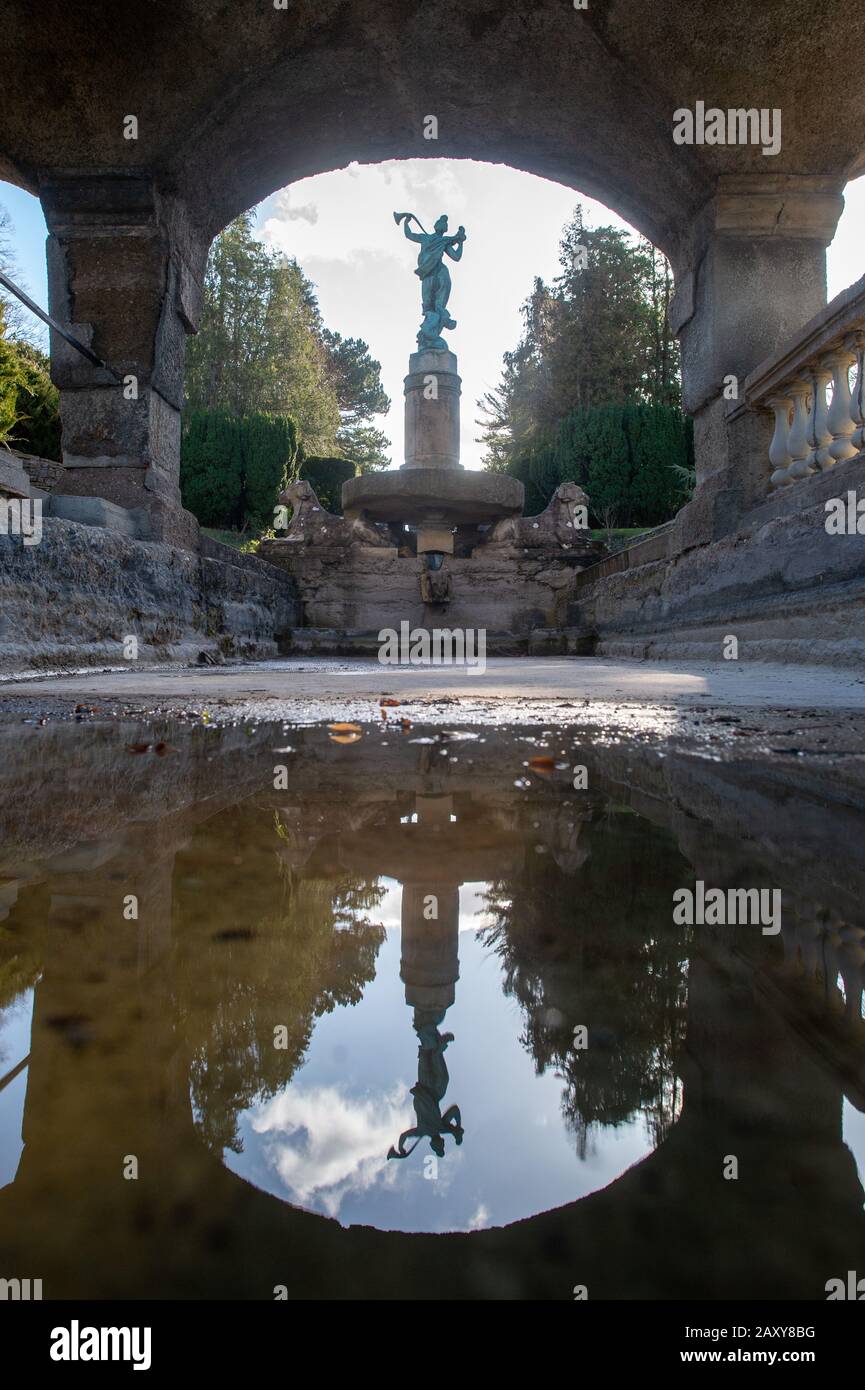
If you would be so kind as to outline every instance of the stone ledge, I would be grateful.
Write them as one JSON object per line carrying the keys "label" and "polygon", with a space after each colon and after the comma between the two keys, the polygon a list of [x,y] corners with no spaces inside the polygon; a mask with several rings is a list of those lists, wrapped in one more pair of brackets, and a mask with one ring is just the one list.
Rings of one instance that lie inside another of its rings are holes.
{"label": "stone ledge", "polygon": [[675,519],[656,528],[647,536],[580,571],[576,578],[575,585],[576,593],[589,588],[596,582],[613,574],[636,568],[653,561],[667,558],[669,553],[670,533],[676,524]]}
{"label": "stone ledge", "polygon": [[72,494],[61,494],[54,492],[47,497],[44,504],[44,515],[90,527],[106,529],[139,540],[152,540],[149,513],[146,507],[130,509],[119,506],[101,497]]}
{"label": "stone ledge", "polygon": [[290,577],[261,562],[248,567],[230,564],[156,541],[140,541],[120,533],[49,517],[43,520],[43,536],[39,545],[24,547],[16,537],[0,536],[0,668],[7,671],[61,666],[124,665],[123,637],[137,636],[141,662],[196,661],[201,650],[222,657],[270,657],[278,655],[281,636],[301,621],[296,587]]}
{"label": "stone ledge", "polygon": [[362,511],[369,520],[400,523],[409,515],[418,523],[429,515],[443,511],[453,524],[475,524],[522,513],[524,501],[524,487],[518,480],[503,474],[441,468],[416,467],[362,475],[348,480],[342,487],[342,503],[345,516],[350,521]]}

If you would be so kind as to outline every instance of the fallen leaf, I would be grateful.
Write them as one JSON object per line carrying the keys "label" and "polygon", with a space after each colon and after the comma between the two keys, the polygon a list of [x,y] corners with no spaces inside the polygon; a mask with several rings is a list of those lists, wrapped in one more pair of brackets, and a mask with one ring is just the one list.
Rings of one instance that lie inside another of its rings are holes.
{"label": "fallen leaf", "polygon": [[362,736],[360,732],[349,732],[345,733],[329,733],[330,740],[339,744],[351,744],[360,740]]}
{"label": "fallen leaf", "polygon": [[398,706],[401,702],[397,699],[392,697],[381,697],[379,701],[381,706],[394,707]]}
{"label": "fallen leaf", "polygon": [[550,776],[555,768],[555,758],[548,756],[537,756],[528,760],[528,766],[536,773],[541,776]]}
{"label": "fallen leaf", "polygon": [[362,733],[362,729],[360,725],[356,723],[346,722],[337,722],[328,725],[328,729],[333,733]]}
{"label": "fallen leaf", "polygon": [[409,730],[412,726],[412,721],[405,717],[401,717],[399,722],[403,730],[405,731]]}
{"label": "fallen leaf", "polygon": [[154,752],[159,756],[164,756],[167,754],[172,754],[177,752],[177,750],[164,742],[159,742],[154,747]]}
{"label": "fallen leaf", "polygon": [[136,743],[126,745],[128,752],[135,754],[142,754],[147,752],[150,747],[150,743]]}

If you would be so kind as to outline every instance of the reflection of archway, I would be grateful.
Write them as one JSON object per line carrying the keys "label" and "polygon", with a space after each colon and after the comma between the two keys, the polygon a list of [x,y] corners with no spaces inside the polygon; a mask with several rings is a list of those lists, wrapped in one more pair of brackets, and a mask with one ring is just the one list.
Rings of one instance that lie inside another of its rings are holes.
{"label": "reflection of archway", "polygon": [[[128,823],[126,836],[97,845],[99,807],[82,806],[79,813],[94,842],[46,875],[35,919],[46,924],[28,1086],[24,1155],[17,1181],[0,1194],[0,1246],[8,1272],[38,1269],[48,1296],[272,1297],[273,1287],[285,1284],[291,1297],[563,1297],[582,1282],[592,1297],[821,1297],[824,1279],[862,1265],[862,1195],[851,1157],[840,1141],[841,1072],[820,1064],[770,1005],[749,963],[722,942],[692,960],[684,1108],[664,1144],[600,1193],[510,1226],[469,1235],[410,1236],[353,1228],[285,1206],[231,1173],[201,1144],[190,1110],[181,1035],[174,1028],[175,985],[170,947],[164,898],[172,858],[199,818],[261,784],[261,767],[270,763],[271,736],[264,733],[257,768],[244,734],[226,735],[239,758],[226,766],[223,792],[205,779],[199,804],[188,805],[196,761],[168,767],[170,798],[152,823]],[[447,784],[487,788],[487,822],[513,806],[511,779],[492,740],[452,770],[423,763],[423,751],[403,746],[386,765],[374,744],[354,747],[352,763],[340,762],[322,732],[310,731],[308,746],[299,734],[295,776],[336,805],[352,784],[369,805],[401,796],[410,813],[413,783],[439,798]],[[81,930],[76,871],[88,858],[94,873],[83,883],[88,902],[107,903],[120,884],[140,891],[142,919],[121,929],[113,915],[92,909]],[[369,851],[397,857],[394,845],[346,809],[351,841],[367,835]],[[694,798],[700,777],[708,781],[713,815],[720,803],[716,771],[690,767],[678,790]],[[115,785],[105,800],[115,822],[129,788]],[[139,1182],[122,1181],[123,1158],[130,1153],[139,1159]],[[723,1161],[732,1152],[740,1161],[739,1181],[723,1181]],[[535,793],[535,805],[555,807],[554,786]],[[332,865],[335,845],[325,837],[316,848]],[[817,1289],[808,1282],[817,1263],[826,1271]],[[135,1066],[123,1057],[132,1030]],[[90,730],[71,730],[85,751]],[[431,861],[418,854],[418,876],[428,873]],[[166,1173],[166,1145],[176,1157]]]}
{"label": "reflection of archway", "polygon": [[[275,1286],[285,1285],[289,1297],[568,1298],[574,1283],[587,1284],[590,1297],[820,1297],[823,1289],[808,1283],[818,1252],[831,1274],[858,1267],[863,1245],[861,1191],[851,1157],[840,1141],[840,1093],[817,1068],[797,1056],[768,1129],[756,1123],[749,1096],[765,1080],[775,1093],[792,1058],[775,1018],[744,998],[742,1019],[729,1020],[727,982],[707,967],[696,982],[692,1069],[683,1116],[660,1148],[604,1190],[566,1207],[501,1228],[467,1235],[409,1236],[351,1227],[292,1208],[236,1177],[200,1145],[182,1086],[164,1088],[171,1071],[171,1043],[160,1010],[153,1010],[151,1088],[145,1093],[105,1084],[106,1053],[94,1053],[90,1092],[112,1108],[118,1151],[106,1151],[104,1127],[90,1137],[86,1115],[70,1113],[63,1103],[62,1044],[44,1030],[34,1030],[24,1155],[16,1182],[0,1193],[3,1260],[9,1269],[39,1267],[49,1297],[272,1297]],[[119,1166],[128,1152],[139,1157],[139,1182],[123,1183]],[[733,1150],[740,1160],[740,1182],[723,1182],[723,1157]],[[163,1143],[169,1135],[174,1145],[171,1175],[163,1171]],[[748,1060],[748,1086],[742,1083],[741,1061]],[[50,1008],[50,985],[38,1008]]]}

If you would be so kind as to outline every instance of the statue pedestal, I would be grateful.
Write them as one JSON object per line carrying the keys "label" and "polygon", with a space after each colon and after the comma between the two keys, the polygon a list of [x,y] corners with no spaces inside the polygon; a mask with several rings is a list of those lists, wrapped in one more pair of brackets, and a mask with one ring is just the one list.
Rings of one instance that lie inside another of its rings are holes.
{"label": "statue pedestal", "polygon": [[460,406],[461,380],[458,374],[456,355],[448,351],[424,351],[410,354],[409,373],[405,379],[405,469],[460,469]]}
{"label": "statue pedestal", "polygon": [[401,468],[353,477],[342,485],[343,514],[349,523],[362,516],[366,521],[417,528],[417,554],[454,554],[454,527],[474,526],[521,514],[524,499],[523,484],[510,476],[465,470],[460,463],[460,383],[456,356],[448,350],[414,352],[409,359],[409,373],[405,379],[405,461]]}

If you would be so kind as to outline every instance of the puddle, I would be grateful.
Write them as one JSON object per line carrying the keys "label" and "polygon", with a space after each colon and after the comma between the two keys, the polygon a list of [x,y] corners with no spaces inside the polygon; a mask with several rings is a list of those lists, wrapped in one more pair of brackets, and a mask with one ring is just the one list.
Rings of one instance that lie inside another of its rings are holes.
{"label": "puddle", "polygon": [[[771,775],[627,740],[600,747],[583,728],[400,727],[396,708],[387,727],[225,726],[109,722],[0,729],[0,1251],[5,1266],[44,1280],[45,1297],[271,1297],[277,1285],[300,1297],[567,1297],[579,1281],[596,1297],[822,1297],[826,1280],[865,1262],[865,1025],[862,1008],[865,921],[860,809],[815,798]],[[781,921],[714,925],[676,921],[673,895],[699,886],[780,891]]]}

